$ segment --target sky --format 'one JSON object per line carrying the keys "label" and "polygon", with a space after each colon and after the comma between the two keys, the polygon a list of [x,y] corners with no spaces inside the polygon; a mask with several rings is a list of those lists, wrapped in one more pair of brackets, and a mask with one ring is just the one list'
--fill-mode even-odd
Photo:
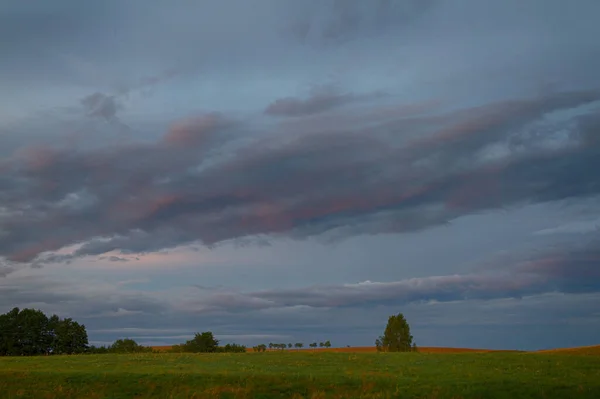
{"label": "sky", "polygon": [[315,342],[330,340],[333,346],[373,345],[391,314],[404,313],[418,346],[532,349],[600,344],[600,50],[599,1],[507,0],[497,2],[474,0],[214,0],[0,1],[0,311],[30,307],[85,323],[91,343],[99,345],[128,337],[146,345],[166,345],[190,339],[195,332],[212,331],[222,343]]}

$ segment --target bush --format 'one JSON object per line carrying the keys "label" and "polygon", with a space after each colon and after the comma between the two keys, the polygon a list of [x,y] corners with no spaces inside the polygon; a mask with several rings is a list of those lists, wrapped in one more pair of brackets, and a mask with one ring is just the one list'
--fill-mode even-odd
{"label": "bush", "polygon": [[209,332],[196,333],[192,339],[181,345],[182,352],[199,353],[213,353],[217,352],[218,348],[219,341],[215,338],[212,332],[208,331]]}
{"label": "bush", "polygon": [[265,352],[267,348],[267,345],[263,344],[259,344],[259,345],[253,347],[253,350],[256,352]]}
{"label": "bush", "polygon": [[105,346],[98,346],[91,345],[93,346],[89,346],[85,353],[90,354],[105,354],[109,353],[109,349]]}
{"label": "bush", "polygon": [[246,346],[233,343],[223,346],[219,346],[219,341],[214,336],[212,332],[208,331],[206,332],[198,333],[191,339],[182,344],[172,346],[170,350],[171,353],[246,353]]}
{"label": "bush", "polygon": [[226,353],[245,353],[246,351],[246,346],[233,343],[234,344],[227,344],[224,346],[218,347],[217,352]]}
{"label": "bush", "polygon": [[132,339],[127,338],[125,339],[118,339],[108,348],[107,352],[110,353],[150,353],[153,351],[151,347],[147,347],[140,345]]}

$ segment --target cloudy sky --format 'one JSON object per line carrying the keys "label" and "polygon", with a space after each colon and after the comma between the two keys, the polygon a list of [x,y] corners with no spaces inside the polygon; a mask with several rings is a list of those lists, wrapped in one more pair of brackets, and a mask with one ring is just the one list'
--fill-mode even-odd
{"label": "cloudy sky", "polygon": [[531,349],[600,343],[600,56],[597,0],[501,0],[255,0],[172,0],[40,1],[0,0],[0,313],[16,306],[37,308],[84,322],[93,343],[102,344],[126,336],[145,344],[171,344],[190,338],[194,332],[212,330],[223,342],[256,343],[331,341],[335,346],[372,345],[392,313],[406,314],[418,345]]}

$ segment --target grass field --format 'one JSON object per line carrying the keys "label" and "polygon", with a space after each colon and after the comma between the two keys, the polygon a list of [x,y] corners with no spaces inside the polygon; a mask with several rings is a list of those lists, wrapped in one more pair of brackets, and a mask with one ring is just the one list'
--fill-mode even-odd
{"label": "grass field", "polygon": [[588,356],[558,351],[554,353],[502,352],[478,353],[416,353],[392,354],[307,351],[234,354],[179,354],[99,355],[0,358],[0,398],[258,398],[511,398],[600,398],[600,356]]}
{"label": "grass field", "polygon": [[562,348],[547,350],[539,351],[538,353],[558,354],[562,354],[583,355],[600,356],[600,344],[595,346],[590,346],[570,348]]}

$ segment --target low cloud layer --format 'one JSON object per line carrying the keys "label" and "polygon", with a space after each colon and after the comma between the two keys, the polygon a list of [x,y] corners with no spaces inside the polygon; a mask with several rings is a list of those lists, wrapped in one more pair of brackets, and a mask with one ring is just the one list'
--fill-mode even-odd
{"label": "low cloud layer", "polygon": [[[421,343],[429,345],[461,345],[462,341],[451,334],[440,337],[431,333],[430,328],[441,328],[449,332],[462,328],[493,332],[517,327],[521,332],[514,340],[491,345],[527,349],[543,347],[554,338],[569,331],[561,332],[565,326],[572,325],[582,329],[594,329],[600,322],[596,307],[592,305],[600,290],[600,273],[596,266],[600,257],[596,240],[571,250],[567,248],[551,248],[531,259],[524,258],[508,265],[501,271],[482,270],[472,273],[416,278],[387,282],[363,282],[248,291],[225,286],[208,290],[183,284],[175,290],[147,292],[132,287],[151,283],[151,279],[130,280],[115,284],[79,280],[24,275],[20,272],[0,281],[0,310],[13,306],[34,307],[76,318],[86,323],[94,343],[108,343],[117,338],[130,337],[147,344],[171,344],[187,340],[196,332],[211,329],[222,341],[252,344],[261,342],[334,339],[336,345],[368,343],[380,332],[387,314],[403,309]],[[539,340],[536,345],[526,342],[539,325],[550,326],[545,333],[537,332]],[[479,336],[470,345],[490,346]],[[570,342],[587,343],[584,336]],[[350,334],[341,333],[340,328],[354,333]],[[552,313],[545,312],[548,306],[552,306]]]}
{"label": "low cloud layer", "polygon": [[374,282],[368,281],[339,285],[325,285],[292,289],[275,289],[253,292],[210,292],[196,303],[198,312],[239,311],[257,309],[306,307],[315,308],[330,308],[392,306],[402,307],[413,303],[466,301],[471,300],[489,300],[515,298],[551,293],[579,294],[600,292],[600,253],[597,249],[598,240],[575,248],[563,248],[553,250],[534,258],[498,267],[493,271],[482,271],[470,274],[462,274],[416,278],[392,282]]}

